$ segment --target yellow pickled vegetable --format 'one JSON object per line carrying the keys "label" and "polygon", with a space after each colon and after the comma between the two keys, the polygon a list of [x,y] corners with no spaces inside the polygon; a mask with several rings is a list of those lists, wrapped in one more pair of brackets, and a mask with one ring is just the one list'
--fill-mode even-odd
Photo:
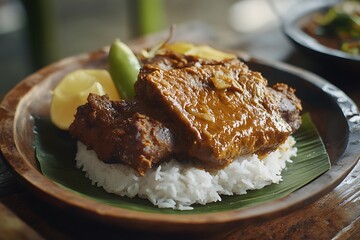
{"label": "yellow pickled vegetable", "polygon": [[111,100],[120,100],[119,95],[108,71],[97,69],[82,69],[70,73],[62,79],[53,91],[50,112],[51,120],[59,129],[67,130],[72,122],[73,122],[77,107],[86,103],[89,93],[94,93],[100,95],[108,94]]}
{"label": "yellow pickled vegetable", "polygon": [[236,55],[229,53],[223,52],[206,45],[195,45],[185,42],[175,42],[177,43],[167,44],[162,48],[165,49],[172,50],[172,51],[186,55],[194,56],[206,59],[220,61],[226,59],[231,59],[236,58]]}

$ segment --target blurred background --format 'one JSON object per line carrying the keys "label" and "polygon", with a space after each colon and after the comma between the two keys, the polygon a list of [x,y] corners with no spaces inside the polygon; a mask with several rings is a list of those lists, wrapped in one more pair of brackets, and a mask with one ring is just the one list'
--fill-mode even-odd
{"label": "blurred background", "polygon": [[[49,0],[0,0],[0,96],[2,96],[18,82],[31,73],[50,63],[66,57],[95,50],[110,44],[115,38],[119,38],[126,42],[138,37],[154,32],[167,29],[173,24],[185,24],[191,22],[200,22],[212,29],[221,39],[222,47],[231,48],[245,47],[252,55],[266,56],[266,52],[274,43],[267,42],[267,38],[263,37],[261,41],[263,45],[252,47],[250,39],[259,32],[271,34],[273,30],[279,31],[277,14],[281,14],[297,0],[156,0]],[[282,47],[290,47],[282,42],[275,41],[276,44],[282,44]]]}

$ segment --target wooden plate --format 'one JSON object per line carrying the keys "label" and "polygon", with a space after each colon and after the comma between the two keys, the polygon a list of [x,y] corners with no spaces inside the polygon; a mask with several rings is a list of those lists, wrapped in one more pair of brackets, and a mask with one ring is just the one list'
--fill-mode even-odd
{"label": "wooden plate", "polygon": [[90,200],[61,187],[44,176],[40,171],[34,152],[33,115],[48,117],[51,97],[51,91],[58,82],[68,73],[79,68],[102,68],[106,66],[107,56],[106,49],[66,59],[49,66],[35,73],[24,80],[8,93],[1,104],[0,113],[0,129],[1,133],[0,142],[1,150],[7,161],[9,167],[24,184],[37,195],[47,201],[63,209],[69,210],[69,214],[78,214],[108,223],[135,229],[157,229],[158,231],[213,232],[227,229],[236,225],[277,217],[295,209],[300,208],[330,191],[348,174],[359,158],[360,115],[354,103],[341,91],[333,85],[318,77],[305,71],[284,64],[270,63],[252,59],[246,61],[251,68],[262,72],[266,78],[287,83],[296,88],[299,96],[303,101],[305,109],[310,112],[325,143],[333,168],[309,184],[286,197],[278,200],[247,208],[221,212],[198,214],[169,214],[149,213],[117,208]]}

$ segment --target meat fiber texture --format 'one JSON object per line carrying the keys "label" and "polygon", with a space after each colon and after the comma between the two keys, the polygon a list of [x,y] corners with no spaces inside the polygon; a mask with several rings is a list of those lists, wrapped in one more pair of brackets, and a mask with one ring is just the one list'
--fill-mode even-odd
{"label": "meat fiber texture", "polygon": [[201,162],[204,166],[212,168],[222,168],[239,156],[252,153],[264,155],[274,150],[287,139],[290,134],[299,127],[301,122],[299,114],[301,108],[300,101],[294,96],[294,90],[284,84],[280,84],[274,89],[267,87],[267,81],[260,73],[249,70],[245,64],[236,60],[217,62],[202,62],[194,58],[175,61],[176,57],[172,56],[170,61],[166,59],[162,61],[160,56],[151,64],[145,65],[142,71],[147,74],[141,74],[136,86],[137,97],[150,101],[164,109],[175,123],[177,136],[184,145],[183,148],[187,154]]}
{"label": "meat fiber texture", "polygon": [[76,114],[75,120],[70,126],[69,130],[71,134],[86,145],[88,149],[93,149],[101,160],[109,164],[121,162],[134,168],[141,174],[158,162],[171,154],[174,148],[174,137],[171,131],[166,125],[167,118],[163,113],[136,100],[115,102],[110,100],[106,95],[100,96],[91,93],[88,97],[88,102],[84,105],[79,107]]}

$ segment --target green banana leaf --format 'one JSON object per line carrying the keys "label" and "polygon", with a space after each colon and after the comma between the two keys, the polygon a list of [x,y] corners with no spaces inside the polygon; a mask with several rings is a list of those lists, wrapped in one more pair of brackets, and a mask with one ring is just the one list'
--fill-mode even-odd
{"label": "green banana leaf", "polygon": [[298,154],[293,159],[293,163],[288,163],[287,168],[282,172],[283,180],[278,184],[273,184],[262,189],[249,191],[246,195],[223,196],[221,202],[217,202],[204,205],[193,205],[194,209],[190,211],[180,211],[169,209],[161,209],[154,206],[146,199],[122,197],[108,193],[104,190],[91,184],[91,181],[85,177],[85,173],[75,167],[76,141],[66,132],[58,129],[47,119],[36,118],[35,123],[35,142],[36,154],[42,173],[47,177],[66,189],[75,193],[102,203],[117,207],[139,211],[169,214],[194,214],[216,212],[242,208],[259,204],[286,196],[292,192],[307,184],[329,169],[330,165],[329,159],[325,148],[310,118],[308,113],[303,116],[303,123],[301,127],[294,135],[297,142]]}

